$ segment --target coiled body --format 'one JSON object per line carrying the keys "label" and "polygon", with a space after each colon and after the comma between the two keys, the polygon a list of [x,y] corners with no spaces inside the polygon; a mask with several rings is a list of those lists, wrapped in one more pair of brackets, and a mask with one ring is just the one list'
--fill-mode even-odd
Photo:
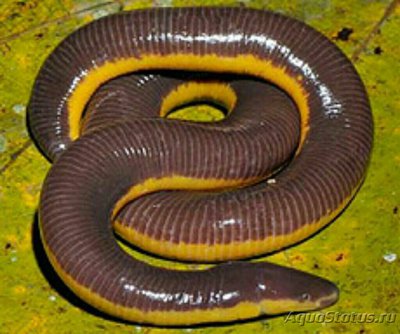
{"label": "coiled body", "polygon": [[[152,267],[129,257],[119,248],[112,235],[111,220],[115,220],[116,230],[142,248],[174,258],[194,260],[221,260],[238,259],[273,251],[303,239],[323,227],[339,213],[352,197],[363,179],[372,143],[372,120],[366,93],[354,68],[341,52],[322,35],[300,22],[273,13],[239,8],[199,8],[141,10],[113,15],[90,24],[68,37],[47,59],[37,78],[29,107],[29,122],[37,143],[47,156],[56,161],[44,183],[40,206],[40,226],[43,241],[51,262],[65,282],[86,301],[111,314],[134,321],[161,324],[184,324],[234,320],[284,312],[316,309],[332,304],[337,298],[337,289],[331,283],[314,276],[265,263],[229,262],[204,271],[180,272]],[[107,96],[106,86],[92,104],[94,114],[103,109],[96,121],[88,118],[81,122],[85,106],[95,90],[107,80],[132,71],[161,69],[229,73],[251,76],[272,82],[284,90],[294,101],[300,116],[300,132],[296,132],[298,118],[291,101],[274,88],[265,88],[262,83],[240,80],[218,85],[218,89],[206,91],[199,97],[216,98],[213,91],[221,90],[222,100],[233,112],[222,123],[204,125],[163,119],[156,116],[168,112],[171,107],[152,102],[158,91],[163,101],[181,86],[180,80],[143,76],[132,83],[139,91],[144,78],[148,91],[131,103],[147,108],[107,125],[118,102],[106,102],[122,88]],[[290,152],[295,152],[293,160],[270,181],[231,192],[188,194],[161,192],[138,198],[150,192],[172,189],[218,189],[252,183],[275,171],[290,158]],[[268,113],[263,109],[269,103],[286,113]],[[81,131],[86,133],[77,140]]]}

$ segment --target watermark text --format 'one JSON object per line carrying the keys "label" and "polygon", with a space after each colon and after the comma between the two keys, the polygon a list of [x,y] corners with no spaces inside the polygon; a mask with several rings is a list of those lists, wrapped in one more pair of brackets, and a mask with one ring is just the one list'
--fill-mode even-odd
{"label": "watermark text", "polygon": [[329,311],[331,312],[319,313],[290,313],[285,317],[284,322],[287,323],[297,323],[303,327],[306,323],[392,323],[396,322],[397,314],[395,313],[372,313],[350,312],[337,312]]}

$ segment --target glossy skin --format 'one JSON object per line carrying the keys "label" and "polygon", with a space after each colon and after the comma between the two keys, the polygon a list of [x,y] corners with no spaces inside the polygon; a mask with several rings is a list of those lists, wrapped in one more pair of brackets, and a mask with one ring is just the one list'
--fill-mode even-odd
{"label": "glossy skin", "polygon": [[[152,267],[129,257],[119,248],[112,235],[110,221],[127,202],[150,191],[181,188],[211,189],[253,182],[272,172],[287,160],[294,148],[293,138],[284,132],[284,127],[296,128],[291,105],[279,92],[264,95],[263,84],[235,83],[238,102],[230,117],[220,124],[203,125],[156,118],[157,107],[152,98],[141,98],[139,103],[146,103],[150,113],[108,125],[106,120],[114,102],[103,105],[104,114],[92,128],[88,118],[83,123],[87,133],[70,146],[79,134],[79,122],[85,104],[94,90],[108,79],[134,70],[161,69],[224,72],[252,75],[273,82],[285,90],[297,104],[301,118],[300,145],[292,162],[270,182],[230,192],[212,194],[172,193],[168,200],[165,193],[153,194],[138,199],[122,210],[115,224],[118,232],[124,232],[140,246],[154,252],[172,249],[166,256],[196,260],[222,260],[242,258],[278,249],[303,239],[327,224],[352,198],[364,175],[372,143],[372,119],[365,90],[354,68],[341,52],[324,37],[304,24],[271,12],[232,8],[182,8],[178,9],[155,9],[118,14],[95,22],[79,30],[64,41],[45,62],[37,78],[29,107],[30,126],[39,146],[55,163],[44,183],[40,206],[40,228],[47,254],[60,276],[83,299],[106,312],[128,320],[166,325],[229,321],[267,314],[318,309],[336,302],[338,292],[333,284],[315,276],[265,263],[232,262],[199,272],[179,272]],[[266,98],[288,110],[284,115],[262,113]],[[266,137],[265,132],[275,131],[276,136]],[[167,90],[177,82],[166,81]],[[273,123],[284,118],[283,124]]]}

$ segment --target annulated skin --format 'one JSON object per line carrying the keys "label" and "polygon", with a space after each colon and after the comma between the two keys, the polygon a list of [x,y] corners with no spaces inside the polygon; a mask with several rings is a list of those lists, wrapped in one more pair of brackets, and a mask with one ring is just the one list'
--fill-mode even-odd
{"label": "annulated skin", "polygon": [[[219,173],[214,176],[220,179],[244,179],[253,177],[264,178],[287,161],[293,154],[298,144],[300,125],[297,111],[291,100],[278,89],[261,82],[232,78],[219,83],[230,86],[237,98],[237,104],[225,120],[218,123],[198,126],[217,132],[222,131],[222,135],[210,136],[203,142],[193,143],[189,133],[182,150],[195,154],[205,149],[221,147],[221,152],[233,142],[232,150],[218,153],[218,158],[231,160],[230,175],[225,174],[225,168],[220,168]],[[221,253],[212,258],[211,245],[229,244],[233,247],[237,247],[231,243],[244,240],[244,235],[240,232],[238,224],[233,224],[231,211],[219,212],[220,217],[214,217],[207,221],[202,217],[203,213],[199,201],[206,201],[215,206],[215,201],[222,195],[180,191],[175,193],[167,192],[158,192],[149,196],[139,198],[130,205],[125,206],[115,222],[123,237],[137,244],[136,238],[139,233],[144,234],[154,240],[173,242],[179,248],[180,243],[208,245],[196,254],[186,250],[176,249],[177,254],[170,254],[159,247],[155,249],[149,247],[148,243],[139,244],[141,248],[163,255],[189,260],[200,261],[221,260],[233,258],[233,254]],[[119,119],[152,119],[160,118],[160,110],[165,99],[170,93],[183,85],[215,83],[215,78],[198,80],[192,78],[186,82],[175,77],[160,76],[149,74],[119,78],[105,85],[94,95],[89,103],[81,131],[86,132],[106,126]],[[252,188],[227,193],[232,198],[242,192],[250,193]],[[236,255],[236,257],[246,257],[254,254]],[[165,212],[154,215],[155,210]],[[197,166],[198,172],[205,168]],[[168,244],[169,252],[174,249]],[[179,157],[174,163],[180,164]]]}
{"label": "annulated skin", "polygon": [[[176,258],[222,260],[242,258],[278,249],[303,239],[324,226],[338,214],[354,195],[364,176],[372,144],[372,119],[365,90],[352,65],[340,51],[322,35],[302,23],[270,12],[235,8],[198,8],[141,10],[114,15],[95,22],[71,34],[47,59],[36,80],[29,107],[29,119],[32,132],[39,146],[49,158],[56,160],[43,186],[40,207],[40,225],[43,242],[52,264],[66,283],[82,298],[105,312],[131,321],[173,325],[227,321],[283,312],[312,310],[327,306],[336,301],[339,292],[333,284],[315,276],[266,263],[229,262],[204,271],[180,272],[152,267],[130,257],[119,248],[112,234],[111,218],[132,199],[151,191],[181,188],[207,189],[237,185],[262,178],[288,160],[300,136],[300,145],[293,160],[270,181],[233,191],[210,194],[163,192],[139,198],[121,211],[115,226],[141,247]],[[119,100],[97,100],[104,112],[97,120],[85,117],[82,130],[78,125],[86,103],[96,88],[110,78],[133,71],[158,69],[221,72],[250,75],[276,84],[292,97],[300,113],[301,132],[290,136],[286,130],[296,131],[298,119],[291,102],[281,92],[262,83],[240,80],[229,83],[238,98],[231,115],[221,123],[207,124],[174,121],[156,117],[163,97],[179,80],[157,78],[135,103],[146,105],[146,110],[108,125],[110,112]],[[283,107],[286,113],[266,112],[267,105]],[[160,100],[153,100],[151,89],[161,89]],[[130,113],[122,106],[118,114]],[[76,141],[81,130],[87,133]]]}

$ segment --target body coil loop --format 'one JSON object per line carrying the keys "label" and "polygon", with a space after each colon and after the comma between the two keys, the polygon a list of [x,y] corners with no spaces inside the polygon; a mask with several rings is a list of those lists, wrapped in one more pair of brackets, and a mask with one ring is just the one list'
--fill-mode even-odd
{"label": "body coil loop", "polygon": [[[346,206],[362,183],[371,150],[373,125],[368,99],[363,85],[353,66],[337,47],[321,34],[303,23],[273,12],[238,8],[197,7],[146,9],[112,15],[86,25],[67,37],[45,61],[36,79],[28,109],[29,126],[39,147],[49,159],[55,161],[43,185],[39,211],[41,237],[49,259],[64,282],[82,299],[109,314],[132,321],[165,325],[180,325],[230,321],[286,312],[316,310],[330,305],[338,299],[338,290],[333,283],[307,273],[267,263],[232,261],[271,252],[301,241],[328,224]],[[117,232],[143,249],[163,256],[190,261],[229,261],[201,271],[177,271],[152,266],[129,256],[119,247],[113,235],[112,224]],[[230,112],[224,120],[213,123],[184,122],[163,117],[174,107],[194,99],[221,103]],[[180,75],[181,71],[190,72],[189,80]],[[138,73],[107,81],[132,72]],[[204,77],[192,73],[207,73]]]}

